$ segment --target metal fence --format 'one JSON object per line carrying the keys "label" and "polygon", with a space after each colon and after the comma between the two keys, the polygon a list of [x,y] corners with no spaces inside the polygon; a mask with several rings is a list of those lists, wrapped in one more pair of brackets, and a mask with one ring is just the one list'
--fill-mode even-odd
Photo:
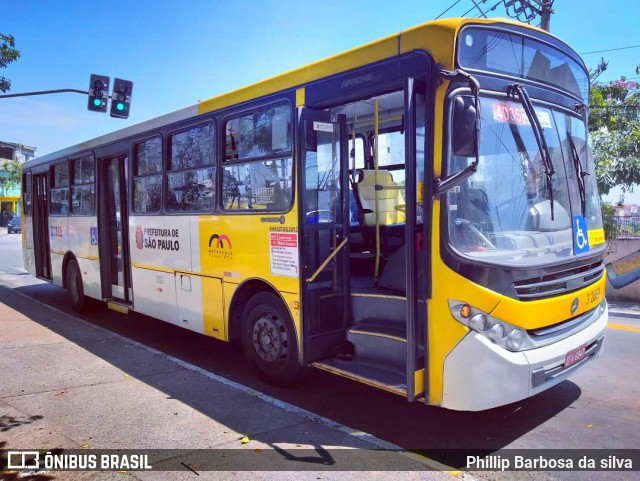
{"label": "metal fence", "polygon": [[633,237],[640,237],[640,215],[623,216],[615,215],[605,215],[603,212],[603,219],[606,239],[613,239]]}

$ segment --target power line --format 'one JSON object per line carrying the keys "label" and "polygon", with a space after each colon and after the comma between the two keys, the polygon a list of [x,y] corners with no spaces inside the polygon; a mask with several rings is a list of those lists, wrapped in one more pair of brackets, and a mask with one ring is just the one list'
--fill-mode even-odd
{"label": "power line", "polygon": [[[503,0],[499,0],[498,2],[488,9],[487,8],[486,12],[490,12],[495,11],[495,10],[499,5],[503,3]],[[476,17],[479,18],[481,17]]]}
{"label": "power line", "polygon": [[457,0],[445,10],[440,14],[436,17],[434,18],[436,19],[440,18],[443,15],[450,10],[462,0]]}
{"label": "power line", "polygon": [[[486,14],[482,9],[476,0],[471,0],[472,2],[480,12],[480,16],[486,18]],[[488,0],[480,0],[480,4],[484,3]]]}
{"label": "power line", "polygon": [[640,109],[640,105],[613,105],[605,106],[607,105],[602,106],[600,105],[590,105],[589,108],[592,109]]}
{"label": "power line", "polygon": [[594,51],[578,53],[581,55],[585,55],[599,53],[622,50],[636,48],[640,47],[640,44],[636,45],[629,46],[609,49]]}
{"label": "power line", "polygon": [[[607,81],[596,81],[595,83],[599,84],[600,85],[604,84],[608,84],[612,82],[616,82],[622,79],[615,79],[617,80]],[[640,79],[640,76],[636,76],[634,77],[625,77],[624,81],[629,81],[631,80]],[[594,83],[593,81],[592,84]]]}
{"label": "power line", "polygon": [[[460,16],[464,17],[472,11],[476,9],[477,6],[474,1],[474,6],[472,7],[467,11],[463,14]],[[484,0],[480,3],[482,3],[486,2],[486,0]]]}
{"label": "power line", "polygon": [[514,18],[524,23],[529,23],[535,19],[536,15],[540,15],[541,13],[537,3],[535,7],[531,4],[529,0],[513,0],[504,2],[507,15],[512,18]]}

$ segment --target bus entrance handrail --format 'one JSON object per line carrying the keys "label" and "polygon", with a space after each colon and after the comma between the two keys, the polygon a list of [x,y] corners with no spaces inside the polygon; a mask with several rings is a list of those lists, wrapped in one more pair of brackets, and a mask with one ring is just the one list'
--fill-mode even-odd
{"label": "bus entrance handrail", "polygon": [[348,237],[345,237],[343,240],[336,248],[316,270],[311,277],[307,278],[305,282],[309,283],[313,282],[327,265],[348,242]]}

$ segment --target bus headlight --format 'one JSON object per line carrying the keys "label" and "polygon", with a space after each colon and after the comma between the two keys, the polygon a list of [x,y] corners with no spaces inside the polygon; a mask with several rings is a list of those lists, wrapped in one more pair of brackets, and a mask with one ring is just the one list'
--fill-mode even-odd
{"label": "bus headlight", "polygon": [[490,328],[488,332],[488,336],[492,341],[496,342],[500,341],[505,338],[505,329],[503,325],[499,323],[496,323]]}
{"label": "bus headlight", "polygon": [[480,334],[495,344],[503,348],[513,352],[521,351],[531,349],[535,347],[534,342],[526,331],[494,317],[461,301],[449,300],[449,305],[452,316],[458,321],[470,329]]}
{"label": "bus headlight", "polygon": [[507,337],[506,344],[507,342],[507,348],[512,351],[516,351],[520,350],[523,345],[525,340],[526,334],[523,330],[517,328],[512,330]]}
{"label": "bus headlight", "polygon": [[468,326],[472,329],[478,332],[482,332],[486,330],[488,324],[488,320],[486,314],[479,313],[470,318],[468,322]]}

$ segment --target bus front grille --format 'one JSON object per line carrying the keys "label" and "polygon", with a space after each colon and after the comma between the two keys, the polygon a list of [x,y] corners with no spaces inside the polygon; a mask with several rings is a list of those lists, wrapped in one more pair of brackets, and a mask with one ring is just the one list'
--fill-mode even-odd
{"label": "bus front grille", "polygon": [[604,269],[602,262],[592,264],[583,266],[540,277],[528,279],[514,283],[514,286],[519,300],[526,301],[543,299],[572,292],[580,289],[593,283],[603,275]]}

